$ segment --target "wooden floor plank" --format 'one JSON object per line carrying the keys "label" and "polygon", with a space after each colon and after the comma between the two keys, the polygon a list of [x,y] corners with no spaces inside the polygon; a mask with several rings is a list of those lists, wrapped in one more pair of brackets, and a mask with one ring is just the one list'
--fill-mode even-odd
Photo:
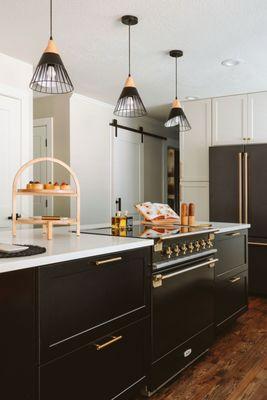
{"label": "wooden floor plank", "polygon": [[[216,340],[208,355],[186,370],[177,378],[175,382],[164,388],[151,398],[154,400],[267,400],[267,298],[251,298],[248,312],[242,316]],[[139,398],[135,400],[140,400],[143,398]]]}

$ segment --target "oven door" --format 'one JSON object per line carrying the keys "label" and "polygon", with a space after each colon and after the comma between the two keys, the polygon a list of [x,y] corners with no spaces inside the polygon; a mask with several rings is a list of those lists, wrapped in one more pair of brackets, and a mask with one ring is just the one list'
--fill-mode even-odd
{"label": "oven door", "polygon": [[164,269],[161,273],[153,274],[153,289],[152,296],[153,312],[152,324],[153,336],[153,350],[152,357],[154,362],[209,326],[214,323],[214,267],[217,259],[210,256],[205,258],[200,258],[182,265],[181,264]]}

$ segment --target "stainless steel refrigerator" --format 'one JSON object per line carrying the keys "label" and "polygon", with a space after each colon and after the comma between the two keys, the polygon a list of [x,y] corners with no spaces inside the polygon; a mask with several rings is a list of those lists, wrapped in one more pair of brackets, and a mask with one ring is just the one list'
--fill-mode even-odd
{"label": "stainless steel refrigerator", "polygon": [[247,145],[241,145],[219,146],[211,147],[209,152],[210,182],[210,221],[250,223],[251,225],[249,232],[249,287],[251,293],[267,295],[267,144],[249,144]]}

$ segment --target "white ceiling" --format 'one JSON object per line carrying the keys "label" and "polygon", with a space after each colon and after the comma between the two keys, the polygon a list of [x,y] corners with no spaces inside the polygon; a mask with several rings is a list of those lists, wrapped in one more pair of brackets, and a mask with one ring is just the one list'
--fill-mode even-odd
{"label": "white ceiling", "polygon": [[[188,96],[197,96],[201,98],[246,92],[267,90],[267,0],[262,0],[54,0],[54,38],[75,87],[75,91],[108,103],[115,104],[127,75],[127,28],[120,23],[120,17],[126,13],[139,16],[139,24],[132,28],[132,72],[142,98],[151,116],[165,119],[167,108],[173,97],[174,69],[173,60],[167,54],[170,49],[176,48],[184,50],[184,57],[179,63],[179,92],[182,99]],[[49,16],[49,0],[0,0],[0,52],[10,55],[30,63],[37,63],[48,40]],[[220,65],[221,61],[228,58],[234,58],[242,61],[239,66],[227,68]]]}

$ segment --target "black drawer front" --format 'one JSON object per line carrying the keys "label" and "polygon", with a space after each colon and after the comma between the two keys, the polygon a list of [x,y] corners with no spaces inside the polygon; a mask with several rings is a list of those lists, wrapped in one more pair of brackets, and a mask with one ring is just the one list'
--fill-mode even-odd
{"label": "black drawer front", "polygon": [[[143,249],[124,253],[108,255],[100,259],[82,259],[39,269],[39,275],[40,339],[41,363],[55,357],[62,355],[99,337],[130,322],[143,317],[149,313],[150,282],[149,249]],[[98,265],[96,261],[111,260],[110,262]]]}
{"label": "black drawer front", "polygon": [[215,246],[217,250],[217,256],[219,261],[216,265],[215,272],[217,277],[234,269],[247,264],[247,238],[246,231],[239,231],[237,232],[230,232],[225,234],[221,234],[216,237]]}
{"label": "black drawer front", "polygon": [[247,308],[248,300],[248,296],[247,292],[248,286],[248,272],[247,271],[234,275],[216,283],[216,325],[218,326],[223,325],[228,322],[231,318],[236,316],[239,312]]}
{"label": "black drawer front", "polygon": [[[148,348],[148,336],[149,318],[130,325],[123,329],[112,333],[66,356],[40,367],[40,400],[83,400],[87,399],[102,400],[108,400],[113,398],[131,386],[137,384],[144,379],[147,369],[146,349]],[[97,345],[102,345],[112,340],[114,342],[97,351]]]}
{"label": "black drawer front", "polygon": [[153,392],[167,381],[170,379],[191,363],[203,353],[212,345],[214,338],[214,326],[210,324],[210,326],[165,356],[159,360],[152,364],[148,387],[149,391]]}

